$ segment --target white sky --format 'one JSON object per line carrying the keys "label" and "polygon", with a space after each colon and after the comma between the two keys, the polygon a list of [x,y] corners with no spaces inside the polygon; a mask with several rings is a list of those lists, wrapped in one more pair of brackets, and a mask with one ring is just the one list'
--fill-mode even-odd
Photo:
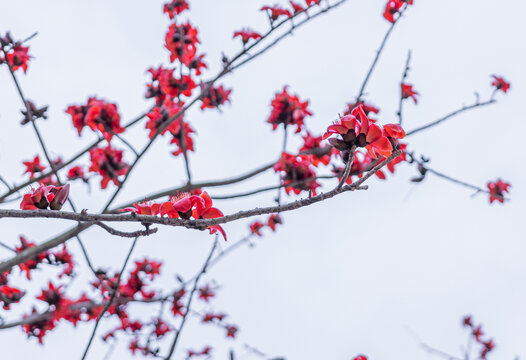
{"label": "white sky", "polygon": [[[526,305],[525,264],[523,151],[526,48],[523,42],[525,2],[508,0],[417,1],[394,32],[367,89],[368,99],[381,108],[380,121],[393,123],[398,103],[398,85],[408,49],[413,49],[412,69],[408,79],[422,95],[417,107],[407,102],[404,111],[407,130],[422,125],[474,100],[474,90],[484,99],[490,95],[490,74],[502,74],[513,83],[508,96],[498,96],[499,104],[463,115],[410,139],[411,148],[432,158],[430,167],[479,186],[498,177],[512,182],[511,203],[489,205],[485,194],[470,198],[471,191],[431,176],[415,187],[407,181],[417,171],[406,165],[387,181],[371,180],[369,191],[352,193],[284,215],[285,224],[278,233],[258,240],[256,248],[239,250],[207,275],[223,286],[209,309],[226,312],[240,328],[238,341],[223,340],[223,331],[191,323],[183,335],[179,350],[214,345],[216,358],[225,358],[228,347],[248,343],[271,355],[282,355],[289,359],[348,359],[361,352],[373,359],[424,359],[432,357],[420,349],[415,336],[442,350],[460,355],[467,335],[460,327],[461,316],[470,312],[498,344],[490,359],[509,359],[526,356]],[[320,134],[355,95],[389,24],[381,17],[385,0],[349,0],[346,4],[305,26],[266,54],[223,80],[232,89],[232,105],[223,107],[223,113],[191,111],[187,117],[199,133],[191,163],[196,180],[229,177],[273,160],[280,151],[281,134],[272,132],[266,121],[272,96],[286,84],[303,98],[310,99],[314,116],[305,122]],[[131,119],[149,106],[143,98],[147,67],[169,62],[163,45],[168,19],[161,13],[162,1],[25,1],[0,2],[0,32],[8,30],[21,39],[38,30],[39,36],[30,42],[33,59],[26,76],[19,76],[27,96],[40,104],[50,104],[49,120],[39,123],[52,152],[67,157],[93,140],[91,133],[79,139],[64,108],[95,94],[118,104],[123,119]],[[265,16],[257,11],[264,1],[222,0],[193,0],[188,16],[197,27],[212,75],[219,69],[221,53],[234,54],[241,45],[231,39],[233,31],[248,25],[261,32],[268,26]],[[174,272],[189,277],[203,262],[212,238],[204,233],[162,228],[157,235],[141,240],[133,256],[138,260],[146,256],[164,261],[159,287],[174,288]],[[0,174],[19,183],[24,169],[21,162],[32,158],[40,150],[31,128],[19,126],[21,104],[6,70],[2,67],[0,106]],[[0,341],[4,358],[36,358],[79,359],[94,324],[73,326],[63,323],[46,337],[44,348],[26,337],[19,328],[3,332]],[[173,148],[162,138],[140,164],[117,203],[184,182],[185,174],[181,160],[168,156]],[[112,237],[97,228],[82,235],[94,262],[102,267],[120,268],[130,241]],[[2,221],[2,241],[14,245],[21,233],[40,243],[71,224],[48,220]],[[109,196],[111,191],[89,193],[78,183],[70,193],[79,206],[96,212]],[[230,202],[216,202],[225,213],[272,204],[273,193]],[[211,194],[235,193],[276,183],[272,173],[222,190],[210,189]],[[82,274],[70,289],[74,293],[80,291],[89,274],[75,242],[70,243]],[[225,226],[232,243],[247,233],[248,220]],[[88,358],[101,360],[107,347],[97,339]],[[41,272],[29,286],[35,291],[46,285],[50,272]],[[127,135],[135,143],[142,144],[147,137],[142,125]],[[125,340],[120,341],[113,359],[131,359]],[[5,315],[8,320],[31,307],[30,297]],[[14,282],[26,287],[21,275],[14,275]],[[99,334],[116,324],[105,323]],[[289,149],[294,151],[299,142],[291,141]]]}

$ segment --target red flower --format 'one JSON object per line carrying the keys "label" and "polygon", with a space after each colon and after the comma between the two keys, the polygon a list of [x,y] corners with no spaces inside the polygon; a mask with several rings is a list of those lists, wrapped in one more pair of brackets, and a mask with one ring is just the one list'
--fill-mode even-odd
{"label": "red flower", "polygon": [[257,40],[262,38],[262,36],[258,33],[247,28],[241,30],[234,33],[233,38],[237,37],[241,37],[243,44],[245,44],[251,39]]}
{"label": "red flower", "polygon": [[238,328],[236,326],[230,325],[226,327],[227,333],[226,337],[235,338],[236,332],[237,334]]}
{"label": "red flower", "polygon": [[198,356],[209,355],[212,349],[210,346],[206,346],[204,349],[199,352],[190,350],[188,350],[188,358],[195,357],[193,356]]}
{"label": "red flower", "polygon": [[[146,124],[145,128],[150,130],[149,138],[152,139],[160,127],[161,128],[168,121],[178,114],[181,110],[184,105],[184,102],[179,103],[174,101],[170,99],[165,99],[163,102],[161,107],[155,107],[146,115],[149,119]],[[162,136],[168,131],[173,133],[179,131],[180,126],[178,120],[176,120],[171,122],[169,126],[164,129],[161,133]],[[179,116],[183,116],[182,114]]]}
{"label": "red flower", "polygon": [[332,146],[322,146],[321,143],[323,141],[322,136],[316,137],[312,136],[308,130],[305,136],[302,136],[304,143],[300,150],[300,154],[306,154],[311,155],[311,159],[314,166],[318,167],[320,162],[325,165],[327,165],[330,163],[331,157],[336,151]]}
{"label": "red flower", "polygon": [[221,321],[227,316],[224,314],[220,314],[206,313],[202,320],[202,322],[209,323],[207,322],[211,322],[215,320],[220,321]]}
{"label": "red flower", "polygon": [[344,115],[350,115],[352,110],[358,106],[362,106],[363,110],[368,117],[371,112],[378,114],[381,110],[370,104],[365,103],[361,101],[360,101],[356,103],[349,103],[346,105],[346,109],[344,111]]}
{"label": "red flower", "polygon": [[276,229],[276,225],[278,224],[282,224],[283,222],[279,214],[271,214],[269,217],[267,224],[271,229],[273,231],[277,230]]}
{"label": "red flower", "polygon": [[352,360],[367,360],[367,357],[363,355],[359,355],[357,356]]}
{"label": "red flower", "polygon": [[27,161],[22,163],[26,166],[26,171],[23,173],[29,173],[30,175],[30,179],[34,178],[35,173],[39,173],[43,172],[46,168],[45,166],[40,163],[40,159],[38,155],[32,160],[34,161]]}
{"label": "red flower", "polygon": [[351,114],[340,118],[339,122],[329,126],[323,137],[325,139],[329,137],[333,134],[340,134],[342,139],[334,138],[328,140],[338,150],[346,152],[350,150],[353,146],[360,147],[365,147],[371,156],[376,159],[380,156],[388,157],[391,153],[393,149],[391,143],[388,138],[384,135],[383,130],[365,115],[361,105],[352,110]]}
{"label": "red flower", "polygon": [[54,308],[57,308],[62,305],[65,299],[61,289],[63,285],[56,287],[50,282],[48,284],[48,290],[44,289],[41,294],[36,298],[47,303],[51,306],[51,305],[56,307]]}
{"label": "red flower", "polygon": [[400,12],[401,9],[405,2],[409,5],[413,5],[413,0],[388,0],[383,15],[385,19],[392,23],[393,23],[398,20],[398,16],[395,20],[395,15]]}
{"label": "red flower", "polygon": [[282,178],[286,193],[289,194],[292,190],[295,194],[299,194],[302,191],[311,191],[313,195],[316,195],[316,188],[320,186],[320,184],[316,182],[316,174],[311,166],[310,156],[303,155],[297,156],[286,153],[282,153],[282,157],[273,167],[275,172],[282,172]]}
{"label": "red flower", "polygon": [[142,215],[155,216],[159,214],[161,208],[161,204],[154,203],[148,202],[144,202],[140,203],[134,203],[135,208],[127,208],[120,210],[123,211],[129,211]]}
{"label": "red flower", "polygon": [[301,102],[296,95],[292,96],[288,94],[287,89],[286,85],[281,93],[277,93],[271,103],[272,111],[267,121],[272,124],[274,131],[280,124],[284,124],[285,127],[289,125],[296,125],[297,127],[296,133],[300,132],[302,127],[304,126],[304,118],[307,116],[312,114],[307,108],[309,104],[309,101]]}
{"label": "red flower", "polygon": [[493,79],[494,79],[491,85],[495,87],[497,89],[495,90],[500,90],[504,93],[505,93],[509,90],[510,86],[510,84],[501,77],[495,76],[497,75],[492,75]]}
{"label": "red flower", "polygon": [[196,52],[196,45],[199,41],[197,36],[198,32],[196,28],[193,28],[189,22],[185,24],[178,25],[174,23],[170,26],[165,38],[165,46],[170,52],[170,61],[173,62],[177,59],[182,62],[184,55],[194,59]]}
{"label": "red flower", "polygon": [[254,221],[250,226],[251,233],[261,237],[262,235],[263,234],[259,231],[265,226],[259,221]]}
{"label": "red flower", "polygon": [[154,334],[159,338],[163,337],[164,335],[172,330],[168,324],[161,319],[159,318],[157,319],[155,319],[154,323],[155,327]]}
{"label": "red flower", "polygon": [[[57,322],[55,318],[51,317],[52,318],[44,318],[44,319],[22,325],[22,329],[27,333],[28,337],[36,337],[41,345],[42,344],[42,340],[46,333],[56,327]],[[29,317],[27,316],[35,315],[37,312],[34,307],[30,315],[25,315],[24,318]]]}
{"label": "red flower", "polygon": [[500,201],[498,202],[504,203],[504,193],[505,193],[509,192],[508,188],[512,186],[508,183],[503,182],[502,180],[498,179],[497,181],[493,182],[488,182],[487,186],[489,191],[490,197],[490,203],[493,203],[493,201]]}
{"label": "red flower", "polygon": [[170,131],[173,137],[170,143],[172,144],[176,144],[177,148],[172,154],[175,156],[177,156],[183,152],[182,144],[183,136],[184,132],[184,138],[186,151],[194,151],[194,142],[190,135],[195,132],[187,122],[183,122],[183,131],[181,131],[180,123],[178,120],[173,123],[175,128]]}
{"label": "red flower", "polygon": [[203,62],[204,54],[197,56],[189,56],[190,54],[185,53],[182,58],[182,63],[186,65],[189,69],[192,69],[196,71],[196,75],[201,75],[201,68],[205,69],[207,67],[206,63]]}
{"label": "red flower", "polygon": [[173,0],[169,2],[164,4],[163,8],[163,12],[167,14],[168,14],[169,18],[172,19],[177,15],[183,12],[184,10],[189,9],[189,5],[186,0]]}
{"label": "red flower", "polygon": [[305,1],[307,5],[308,6],[310,7],[311,5],[315,4],[319,5],[321,2],[321,0],[305,0]]}
{"label": "red flower", "polygon": [[276,21],[280,16],[284,16],[291,17],[292,15],[289,10],[284,9],[279,6],[275,5],[277,6],[264,6],[259,10],[262,11],[266,11],[272,21]]}
{"label": "red flower", "polygon": [[215,296],[215,294],[210,288],[207,284],[206,286],[199,288],[199,298],[202,299],[207,302],[209,301],[209,299]]}
{"label": "red flower", "polygon": [[70,180],[82,179],[85,182],[87,182],[87,179],[85,177],[84,170],[79,166],[74,166],[68,170],[67,177]]}
{"label": "red flower", "polygon": [[107,103],[103,100],[92,97],[90,97],[86,105],[79,106],[73,105],[67,108],[66,112],[72,116],[72,121],[80,136],[84,126],[89,126],[93,131],[97,130],[101,132],[108,142],[112,139],[113,135],[122,133],[125,129],[120,126],[120,115],[119,115],[116,104]]}
{"label": "red flower", "polygon": [[[210,108],[210,109],[217,108],[227,102],[230,102],[229,97],[232,90],[225,90],[222,85],[218,87],[211,87],[208,91],[203,91],[201,97],[202,102],[201,109]],[[206,90],[205,85],[201,87]]]}
{"label": "red flower", "polygon": [[161,205],[161,217],[166,215],[170,218],[178,218],[189,219],[192,217],[194,208],[199,204],[201,208],[204,207],[204,199],[199,196],[195,195],[191,195],[188,193],[184,193],[177,195],[172,195],[169,201],[165,202]]}
{"label": "red flower", "polygon": [[3,304],[2,305],[5,310],[9,310],[12,303],[16,303],[20,301],[21,299],[25,294],[26,293],[16,288],[11,287],[7,285],[1,285],[0,288],[0,300]]}
{"label": "red flower", "polygon": [[192,90],[196,88],[196,84],[189,75],[184,75],[179,79],[173,77],[174,69],[170,70],[166,70],[162,72],[159,78],[159,83],[161,91],[165,94],[173,98],[183,95],[189,97],[192,95]]}
{"label": "red flower", "polygon": [[7,57],[7,62],[10,66],[13,71],[15,71],[22,67],[23,70],[26,74],[29,59],[32,58],[28,54],[29,47],[24,47],[20,44],[16,44],[7,52],[6,59]]}
{"label": "red flower", "polygon": [[471,327],[473,326],[472,317],[470,316],[465,316],[462,320],[462,325],[465,327]]}
{"label": "red flower", "polygon": [[403,99],[407,99],[407,98],[411,97],[415,103],[416,105],[418,101],[415,95],[419,95],[419,93],[414,91],[412,85],[405,84],[401,84],[401,88],[402,96]]}
{"label": "red flower", "polygon": [[294,11],[294,14],[305,10],[302,6],[298,4],[291,0],[289,0],[290,3]]}
{"label": "red flower", "polygon": [[60,210],[67,199],[69,194],[69,184],[57,187],[52,185],[44,186],[40,186],[31,192],[24,195],[20,207],[22,210],[26,210],[47,209],[48,207],[52,210]]}
{"label": "red flower", "polygon": [[109,145],[104,148],[95,148],[90,151],[90,156],[91,164],[89,171],[98,173],[102,176],[101,185],[102,190],[106,188],[110,180],[117,186],[119,183],[118,177],[126,174],[129,167],[126,163],[122,161],[122,151],[115,149]]}

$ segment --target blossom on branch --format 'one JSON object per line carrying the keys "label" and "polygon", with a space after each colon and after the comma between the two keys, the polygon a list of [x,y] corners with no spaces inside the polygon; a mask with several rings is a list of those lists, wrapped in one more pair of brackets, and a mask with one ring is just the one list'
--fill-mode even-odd
{"label": "blossom on branch", "polygon": [[310,191],[314,195],[316,195],[316,188],[321,185],[316,180],[316,174],[312,167],[311,157],[307,155],[303,155],[297,156],[283,152],[280,160],[275,164],[273,168],[275,172],[281,172],[283,184],[288,195],[291,191],[298,195],[302,191]]}
{"label": "blossom on branch", "polygon": [[502,181],[503,180],[498,179],[497,181],[493,182],[488,182],[487,186],[489,191],[490,198],[489,199],[490,203],[494,203],[492,202],[497,201],[504,203],[505,198],[504,197],[504,193],[508,193],[511,186],[510,184]]}
{"label": "blossom on branch", "polygon": [[[32,56],[28,55],[29,47],[25,47],[17,43],[15,43],[13,47],[7,51],[6,60],[13,72],[18,70],[19,68],[23,69],[24,73],[26,73],[28,66],[28,62]],[[0,60],[0,65],[2,62]]]}
{"label": "blossom on branch", "polygon": [[259,10],[262,11],[266,11],[269,17],[272,22],[277,20],[279,17],[284,16],[291,17],[292,15],[289,10],[281,8],[280,6],[276,5],[274,6],[264,6]]}
{"label": "blossom on branch", "polygon": [[510,83],[503,79],[503,77],[495,76],[497,75],[492,75],[493,79],[493,81],[491,85],[495,87],[497,89],[495,90],[500,90],[504,93],[506,93],[510,88]]}
{"label": "blossom on branch", "polygon": [[125,175],[128,171],[129,165],[122,161],[123,153],[121,150],[114,149],[109,145],[104,148],[95,148],[90,151],[90,155],[91,165],[89,169],[90,172],[96,172],[102,176],[101,183],[101,188],[105,190],[110,180],[117,186],[119,185],[119,176]]}
{"label": "blossom on branch", "polygon": [[33,179],[37,173],[42,173],[46,168],[45,166],[40,163],[40,159],[38,155],[34,157],[33,161],[26,161],[22,163],[26,166],[26,171],[23,173],[29,173],[30,175],[30,179]]}
{"label": "blossom on branch", "polygon": [[242,30],[234,32],[233,38],[240,37],[244,45],[251,39],[257,40],[262,38],[262,35],[257,32],[251,30],[247,28],[242,29]]}
{"label": "blossom on branch", "polygon": [[66,202],[69,194],[69,184],[62,186],[54,186],[50,185],[46,186],[42,185],[28,193],[24,195],[20,207],[23,210],[47,209],[56,210],[60,210],[65,202]]}
{"label": "blossom on branch", "polygon": [[189,22],[179,25],[175,22],[170,26],[165,38],[165,47],[170,51],[170,61],[173,62],[178,59],[181,63],[183,60],[183,55],[192,58],[196,56],[196,46],[199,42],[197,29],[193,27]]}
{"label": "blossom on branch", "polygon": [[168,15],[170,19],[174,19],[175,16],[190,8],[188,3],[187,0],[172,0],[169,2],[164,4],[163,7],[163,12],[167,14],[169,14]]}
{"label": "blossom on branch", "polygon": [[416,105],[418,102],[417,97],[415,96],[419,95],[419,93],[414,91],[413,88],[413,86],[408,84],[401,84],[401,95],[403,99],[406,99],[410,97],[411,97]]}
{"label": "blossom on branch", "polygon": [[279,125],[282,124],[286,127],[289,125],[297,125],[296,133],[300,132],[304,124],[304,120],[306,116],[311,116],[312,112],[308,110],[309,101],[301,102],[297,95],[292,96],[287,91],[287,87],[286,85],[281,93],[277,93],[271,103],[272,111],[267,121],[272,124],[273,130],[276,130]]}

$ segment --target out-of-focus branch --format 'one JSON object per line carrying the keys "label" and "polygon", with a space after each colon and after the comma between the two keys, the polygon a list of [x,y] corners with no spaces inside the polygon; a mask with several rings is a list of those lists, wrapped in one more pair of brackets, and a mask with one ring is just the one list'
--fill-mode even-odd
{"label": "out-of-focus branch", "polygon": [[411,50],[409,50],[408,53],[404,70],[400,84],[400,92],[399,109],[397,113],[397,114],[399,118],[399,125],[402,125],[403,120],[403,116],[402,112],[403,108],[404,96],[403,98],[402,86],[405,82],[405,80],[407,77],[408,73],[410,69],[411,54]]}

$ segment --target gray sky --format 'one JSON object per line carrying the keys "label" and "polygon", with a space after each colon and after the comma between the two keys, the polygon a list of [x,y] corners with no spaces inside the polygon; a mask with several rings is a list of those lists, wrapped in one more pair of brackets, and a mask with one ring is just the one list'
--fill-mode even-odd
{"label": "gray sky", "polygon": [[[248,343],[271,355],[282,355],[289,359],[348,359],[361,352],[373,359],[424,359],[432,357],[419,348],[417,337],[439,349],[460,355],[468,334],[459,326],[462,315],[471,313],[498,345],[489,358],[509,359],[526,356],[524,320],[526,315],[524,220],[523,117],[526,52],[523,40],[526,3],[508,0],[417,1],[394,31],[367,89],[368,99],[382,110],[378,118],[384,123],[395,121],[400,78],[408,49],[414,52],[409,80],[421,94],[418,106],[408,102],[404,108],[406,129],[417,127],[473,101],[477,90],[483,100],[491,95],[490,74],[501,74],[513,84],[508,95],[498,94],[498,104],[463,115],[410,139],[411,148],[432,158],[430,167],[484,188],[487,181],[500,177],[512,183],[510,203],[489,205],[487,197],[431,176],[416,187],[407,180],[417,172],[406,164],[386,181],[372,180],[368,192],[355,192],[284,215],[285,225],[275,234],[256,241],[257,247],[241,249],[207,275],[222,285],[216,300],[206,308],[225,312],[240,329],[238,341],[225,340],[223,331],[192,322],[183,335],[180,350],[213,344],[217,358],[225,358],[228,347]],[[280,153],[281,133],[273,133],[266,121],[274,93],[288,83],[292,92],[310,100],[314,116],[306,120],[308,127],[320,134],[355,95],[389,24],[381,17],[385,0],[352,0],[304,27],[267,53],[223,80],[233,91],[230,104],[221,112],[191,110],[187,117],[199,133],[191,162],[195,179],[226,178],[273,160]],[[41,122],[42,132],[53,153],[65,157],[93,141],[93,133],[79,138],[64,111],[69,104],[83,103],[92,94],[117,103],[123,119],[131,119],[151,104],[143,98],[147,67],[168,63],[168,52],[162,47],[169,20],[161,13],[162,1],[24,1],[0,3],[0,31],[10,30],[20,39],[38,30],[39,36],[31,41],[31,54],[35,57],[21,81],[28,98],[50,106],[48,122]],[[257,10],[266,2],[234,0],[193,0],[187,17],[200,28],[201,49],[206,52],[211,76],[219,69],[221,53],[232,54],[239,50],[240,42],[231,39],[233,31],[248,25],[262,32],[268,27],[266,17]],[[158,285],[173,289],[175,272],[190,277],[203,262],[212,238],[204,233],[162,228],[158,235],[140,240],[133,258],[149,257],[165,261]],[[19,127],[21,104],[5,68],[0,69],[1,174],[19,183],[24,169],[20,161],[31,159],[40,150],[30,127]],[[56,359],[79,358],[94,324],[81,324],[75,330],[65,322],[47,336],[43,347],[28,339],[19,328],[3,332],[0,341],[6,358],[52,357]],[[135,170],[135,174],[119,197],[119,204],[145,193],[183,183],[185,176],[183,163],[168,154],[174,149],[162,138]],[[120,268],[130,241],[111,237],[97,228],[82,235],[95,264],[102,267]],[[2,241],[14,244],[22,233],[32,240],[41,242],[69,224],[56,221],[2,221]],[[73,186],[71,195],[80,206],[96,212],[112,192],[99,192],[93,180],[91,195],[81,183]],[[226,213],[271,204],[274,193],[235,201],[215,203]],[[233,193],[275,184],[275,175],[269,173],[245,183],[209,192],[213,194]],[[71,242],[81,274],[71,287],[73,295],[81,291],[89,275],[75,243]],[[248,220],[225,226],[232,243],[248,232]],[[146,132],[141,124],[127,135],[134,143],[144,144]],[[50,272],[42,271],[28,287],[36,291],[47,283]],[[97,339],[88,358],[101,359],[107,347]],[[31,307],[30,294],[24,303],[5,315],[10,320]],[[130,358],[126,340],[120,341],[113,359]],[[14,275],[14,284],[27,285],[21,275]],[[294,151],[299,141],[291,140],[289,150]],[[112,320],[99,334],[117,324]],[[149,317],[146,307],[137,313]]]}

